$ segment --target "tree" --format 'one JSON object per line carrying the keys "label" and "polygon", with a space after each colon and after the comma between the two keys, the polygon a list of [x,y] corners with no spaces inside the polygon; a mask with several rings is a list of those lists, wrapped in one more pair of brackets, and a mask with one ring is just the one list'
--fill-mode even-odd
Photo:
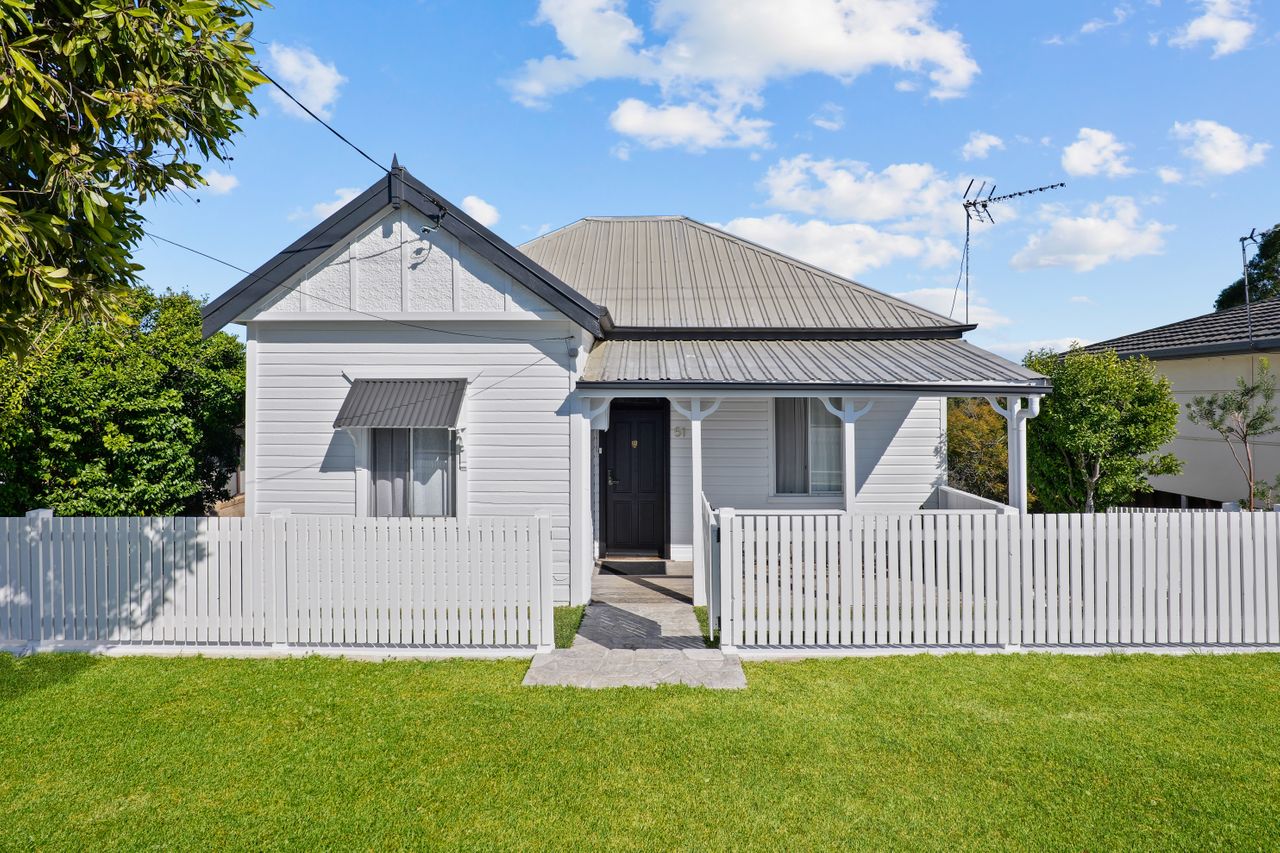
{"label": "tree", "polygon": [[1130,501],[1136,493],[1150,491],[1149,476],[1179,473],[1182,463],[1172,454],[1156,452],[1177,435],[1178,408],[1167,379],[1157,374],[1148,358],[1121,359],[1114,351],[1090,354],[1074,346],[1064,356],[1047,350],[1029,353],[1024,364],[1052,379],[1053,391],[1043,400],[1040,415],[1028,423],[1028,464],[1031,483],[1042,505],[1050,512],[1076,511],[1093,512]]}
{"label": "tree", "polygon": [[[1251,301],[1255,302],[1280,296],[1280,224],[1264,234],[1252,259],[1247,263]],[[1244,280],[1243,276],[1221,291],[1215,302],[1215,311],[1221,311],[1245,304],[1244,291]]]}
{"label": "tree", "polygon": [[948,482],[952,487],[1002,503],[1007,503],[1008,492],[1007,439],[1005,419],[996,413],[987,400],[971,398],[949,398],[948,402],[947,425],[947,450]]}
{"label": "tree", "polygon": [[1255,378],[1251,382],[1244,377],[1237,377],[1236,390],[1195,397],[1187,406],[1187,415],[1192,422],[1206,426],[1221,435],[1228,447],[1247,484],[1247,500],[1250,510],[1255,509],[1255,499],[1269,497],[1271,490],[1269,484],[1259,482],[1256,475],[1252,442],[1264,436],[1280,432],[1280,426],[1274,401],[1277,387],[1276,377],[1270,370],[1268,359],[1262,358]]}
{"label": "tree", "polygon": [[[235,430],[243,423],[245,376],[244,344],[226,333],[203,339],[199,303],[187,293],[157,296],[142,288],[131,288],[120,301],[132,322],[122,331],[70,322],[59,346],[42,360],[34,376],[17,388],[8,385],[8,399],[17,401],[0,420],[0,515],[15,515],[37,507],[48,507],[63,515],[148,515],[201,514],[227,496],[226,485],[239,460],[240,440]],[[18,361],[11,355],[3,368],[7,377]]]}
{"label": "tree", "polygon": [[256,114],[249,93],[267,79],[253,68],[249,16],[262,6],[262,0],[4,0],[0,5],[0,289],[0,355],[25,354],[41,324],[51,316],[118,326],[128,318],[122,303],[139,276],[130,252],[144,232],[138,205],[175,188],[204,184],[198,160],[224,159],[241,116]]}

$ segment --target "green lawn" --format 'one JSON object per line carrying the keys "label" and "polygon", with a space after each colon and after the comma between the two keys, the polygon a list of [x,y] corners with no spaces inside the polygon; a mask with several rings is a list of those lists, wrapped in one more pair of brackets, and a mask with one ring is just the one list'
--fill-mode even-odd
{"label": "green lawn", "polygon": [[559,606],[554,608],[554,635],[556,648],[567,648],[571,647],[584,615],[585,605]]}
{"label": "green lawn", "polygon": [[525,662],[362,663],[319,659],[256,661],[38,656],[17,661],[0,654],[0,848],[277,848],[465,846],[676,848],[748,847],[1049,848],[1276,848],[1280,843],[1280,655],[1171,657],[930,656],[747,665],[748,691],[719,693],[690,688],[595,690],[519,687]]}

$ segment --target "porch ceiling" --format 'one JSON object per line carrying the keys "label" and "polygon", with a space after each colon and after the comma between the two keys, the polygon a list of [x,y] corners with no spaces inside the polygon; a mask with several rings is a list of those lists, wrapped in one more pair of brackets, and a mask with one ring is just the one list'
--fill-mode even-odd
{"label": "porch ceiling", "polygon": [[897,340],[606,340],[592,349],[579,388],[663,387],[788,388],[879,390],[918,390],[939,393],[1047,393],[1051,386],[1043,376],[959,339]]}

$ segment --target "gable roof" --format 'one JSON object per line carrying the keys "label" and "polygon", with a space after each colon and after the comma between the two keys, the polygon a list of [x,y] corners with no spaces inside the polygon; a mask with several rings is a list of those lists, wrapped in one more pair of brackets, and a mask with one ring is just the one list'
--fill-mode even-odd
{"label": "gable roof", "polygon": [[1249,333],[1249,316],[1244,305],[1218,312],[1214,312],[1096,343],[1083,349],[1092,352],[1115,350],[1122,356],[1145,355],[1152,358],[1179,358],[1258,351],[1280,350],[1280,297],[1252,304],[1252,342]]}
{"label": "gable roof", "polygon": [[608,311],[581,294],[468,215],[459,207],[444,199],[393,161],[392,170],[351,201],[205,306],[202,312],[204,335],[209,335],[225,326],[263,297],[284,284],[292,276],[389,205],[396,208],[405,203],[432,219],[440,216],[440,227],[597,337],[602,337],[612,324]]}
{"label": "gable roof", "polygon": [[608,307],[616,328],[609,337],[654,336],[653,331],[679,329],[687,336],[727,336],[732,329],[733,337],[956,337],[974,328],[681,215],[638,217],[589,217],[521,245],[521,251],[595,302]]}

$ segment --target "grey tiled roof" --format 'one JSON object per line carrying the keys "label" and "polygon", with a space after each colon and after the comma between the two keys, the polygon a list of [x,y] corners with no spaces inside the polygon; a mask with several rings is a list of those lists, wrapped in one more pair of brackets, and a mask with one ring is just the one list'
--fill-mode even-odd
{"label": "grey tiled roof", "polygon": [[1262,350],[1280,350],[1280,299],[1270,299],[1252,305],[1253,346],[1250,345],[1246,310],[1244,306],[1207,314],[1100,342],[1085,347],[1085,351],[1096,352],[1113,349],[1123,356],[1145,355],[1155,358],[1170,358]]}
{"label": "grey tiled roof", "polygon": [[579,388],[597,384],[696,385],[714,383],[722,387],[795,385],[906,388],[997,393],[1011,389],[1048,391],[1048,381],[1039,374],[956,338],[891,340],[606,340],[592,349]]}
{"label": "grey tiled roof", "polygon": [[457,423],[467,384],[466,379],[356,379],[349,390],[334,422],[334,428],[355,427],[397,428],[434,427],[455,427]]}
{"label": "grey tiled roof", "polygon": [[525,255],[592,301],[607,308],[616,327],[736,329],[784,328],[801,329],[953,329],[961,323],[690,219],[678,216],[586,218],[520,246]]}

